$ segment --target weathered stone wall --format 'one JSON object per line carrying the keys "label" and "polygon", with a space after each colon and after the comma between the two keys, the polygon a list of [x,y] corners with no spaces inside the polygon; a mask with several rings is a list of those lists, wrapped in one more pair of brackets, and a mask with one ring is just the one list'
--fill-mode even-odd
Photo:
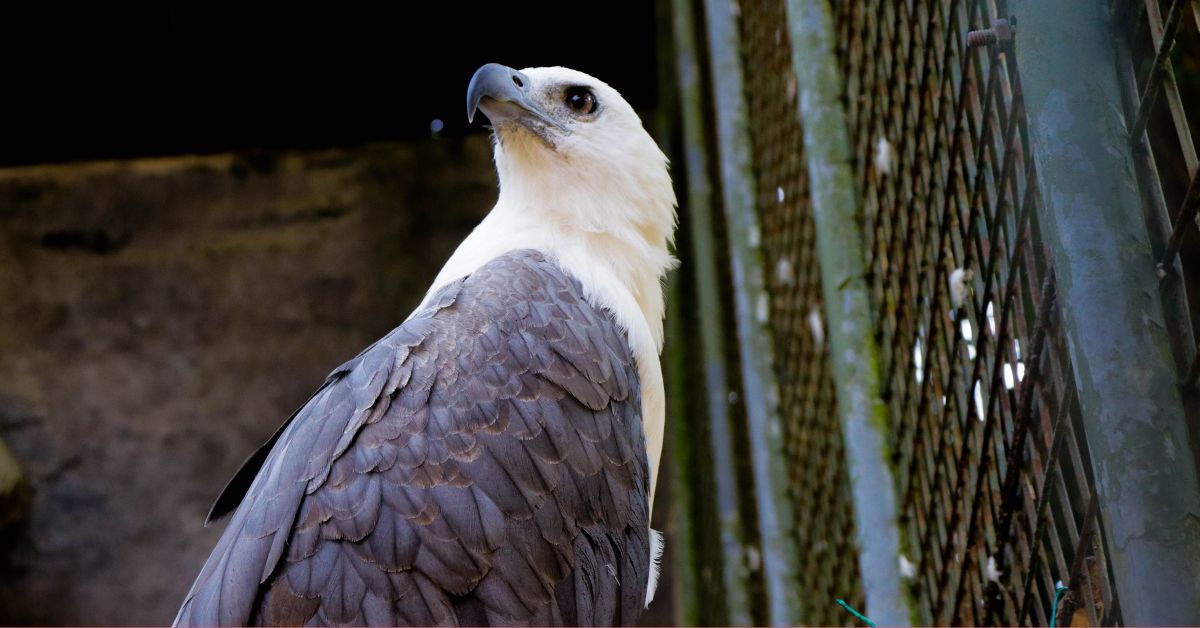
{"label": "weathered stone wall", "polygon": [[167,624],[223,526],[200,527],[210,502],[240,463],[320,382],[328,371],[400,322],[419,300],[441,263],[494,202],[496,187],[485,137],[319,151],[154,159],[0,170],[0,435],[23,467],[35,490],[26,526],[5,532],[0,549],[0,624]]}

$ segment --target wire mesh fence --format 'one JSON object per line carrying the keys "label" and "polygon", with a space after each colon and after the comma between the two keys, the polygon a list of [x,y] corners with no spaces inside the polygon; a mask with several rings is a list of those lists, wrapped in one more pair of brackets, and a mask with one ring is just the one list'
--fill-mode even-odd
{"label": "wire mesh fence", "polygon": [[[1054,255],[1040,219],[1045,210],[1018,65],[1023,51],[1018,26],[1005,0],[867,0],[830,3],[853,163],[888,424],[885,429],[900,507],[902,549],[898,557],[916,623],[947,625],[1117,625],[1123,622],[1105,510],[1083,412]],[[770,333],[790,497],[795,507],[793,563],[802,621],[823,625],[856,623],[834,600],[863,604],[854,514],[825,329],[821,277],[788,22],[794,1],[742,0],[694,10],[700,20],[735,20],[756,223],[748,244],[760,254],[767,296],[755,308]],[[1186,0],[1117,0],[1107,7],[1125,99],[1123,112],[1159,276],[1159,289],[1188,417],[1197,422],[1197,311],[1195,223],[1200,197],[1197,122],[1200,82],[1180,75],[1200,76],[1200,3]],[[723,274],[721,291],[740,290],[737,281]],[[749,604],[761,603],[762,588],[750,587]],[[1067,587],[1052,619],[1058,585]],[[724,150],[709,139],[704,151]]]}
{"label": "wire mesh fence", "polygon": [[968,32],[1008,17],[1003,7],[986,2],[842,3],[835,20],[844,46],[840,51],[862,200],[883,371],[908,542],[906,559],[915,565],[914,591],[922,619],[936,623],[995,624],[1046,623],[1058,579],[1072,587],[1071,605],[1086,609],[1092,622],[1112,623],[1116,618],[1102,542],[1097,542],[1095,497],[1073,397],[1076,393],[1055,310],[1053,265],[1042,244],[1036,217],[1038,199],[1012,42],[968,48]]}

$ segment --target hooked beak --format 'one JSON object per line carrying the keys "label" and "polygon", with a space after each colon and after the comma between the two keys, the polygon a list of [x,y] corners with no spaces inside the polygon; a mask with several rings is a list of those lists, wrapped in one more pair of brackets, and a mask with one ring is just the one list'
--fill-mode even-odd
{"label": "hooked beak", "polygon": [[479,68],[470,81],[467,94],[467,105],[468,121],[472,122],[477,110],[482,109],[494,126],[507,121],[533,118],[544,124],[565,131],[564,127],[548,115],[532,101],[528,94],[531,82],[528,77],[514,69],[500,64],[490,63]]}

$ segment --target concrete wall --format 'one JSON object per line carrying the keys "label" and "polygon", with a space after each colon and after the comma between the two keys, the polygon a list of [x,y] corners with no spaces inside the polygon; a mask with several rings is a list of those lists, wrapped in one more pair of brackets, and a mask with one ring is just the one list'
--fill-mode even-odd
{"label": "concrete wall", "polygon": [[0,435],[21,463],[35,491],[26,525],[4,531],[0,548],[0,624],[166,624],[173,614],[223,526],[200,527],[209,504],[240,463],[318,385],[326,373],[401,321],[418,301],[441,263],[495,200],[496,186],[486,137],[318,151],[137,160],[0,170]]}

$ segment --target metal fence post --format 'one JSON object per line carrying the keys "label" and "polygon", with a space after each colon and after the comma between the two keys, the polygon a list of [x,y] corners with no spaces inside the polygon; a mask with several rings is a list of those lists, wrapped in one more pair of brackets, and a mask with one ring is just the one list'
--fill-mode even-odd
{"label": "metal fence post", "polygon": [[1072,3],[1013,0],[1009,7],[1020,21],[1021,73],[1043,212],[1038,216],[1055,263],[1063,327],[1074,369],[1086,436],[1123,620],[1129,625],[1192,625],[1200,623],[1200,491],[1178,384],[1175,377],[1148,234],[1139,209],[1140,204],[1116,72],[1114,33],[1104,2],[1085,12]]}
{"label": "metal fence post", "polygon": [[894,477],[889,463],[886,410],[880,396],[879,363],[866,278],[867,271],[847,126],[835,49],[833,25],[827,0],[788,0],[787,13],[794,71],[796,72],[800,115],[804,132],[804,147],[815,224],[832,364],[855,513],[860,569],[868,616],[882,625],[909,625],[911,617],[899,570],[900,540]]}
{"label": "metal fence post", "polygon": [[733,299],[737,326],[749,446],[760,537],[763,578],[768,600],[766,618],[772,625],[796,625],[802,621],[795,569],[794,513],[787,487],[788,460],[784,457],[778,388],[773,367],[773,349],[767,322],[768,301],[759,246],[760,232],[754,205],[754,187],[740,57],[737,3],[731,0],[705,0],[716,119],[717,149],[734,290]]}
{"label": "metal fence post", "polygon": [[692,250],[687,271],[694,276],[699,337],[698,352],[702,363],[705,407],[711,435],[708,452],[696,451],[683,425],[676,424],[680,451],[697,459],[710,459],[716,492],[715,503],[721,552],[720,578],[724,596],[725,618],[698,617],[700,603],[694,600],[683,608],[682,617],[696,619],[703,623],[727,622],[732,625],[752,625],[749,574],[744,559],[745,527],[739,517],[742,488],[739,484],[734,462],[736,454],[730,421],[724,335],[722,324],[722,298],[714,228],[715,193],[709,179],[708,146],[704,108],[706,97],[702,73],[701,45],[696,40],[697,26],[692,18],[692,3],[688,0],[671,0],[683,131],[684,166],[687,174],[686,222]]}

